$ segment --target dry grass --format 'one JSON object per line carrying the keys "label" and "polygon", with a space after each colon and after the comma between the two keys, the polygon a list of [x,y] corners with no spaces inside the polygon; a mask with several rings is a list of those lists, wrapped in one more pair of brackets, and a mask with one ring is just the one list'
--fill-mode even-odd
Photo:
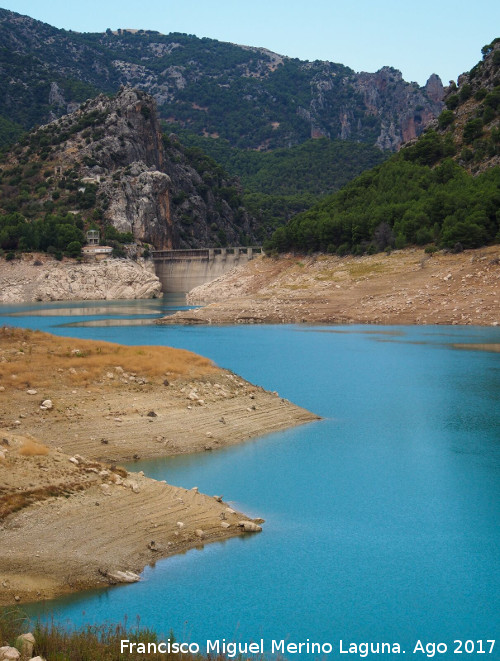
{"label": "dry grass", "polygon": [[188,351],[168,347],[124,346],[112,343],[56,337],[43,332],[3,327],[0,330],[0,353],[4,362],[0,362],[0,383],[5,386],[11,385],[18,388],[40,387],[50,385],[54,379],[72,384],[87,384],[102,378],[105,373],[119,366],[126,372],[153,379],[185,377],[196,378],[212,372],[215,368],[210,360]]}
{"label": "dry grass", "polygon": [[66,621],[63,626],[52,622],[44,623],[39,621],[34,624],[20,608],[5,608],[0,611],[0,644],[9,644],[14,646],[19,635],[32,631],[36,642],[34,653],[44,658],[55,661],[142,661],[146,658],[151,661],[228,661],[228,655],[210,655],[172,652],[166,653],[152,651],[146,654],[135,651],[121,653],[121,640],[126,639],[136,643],[143,643],[148,650],[148,644],[157,644],[170,638],[176,640],[172,635],[159,635],[154,631],[139,626],[139,617],[135,625],[128,625],[126,616],[124,623],[114,624],[90,625],[78,630]]}
{"label": "dry grass", "polygon": [[43,444],[39,442],[35,441],[31,439],[25,439],[18,453],[23,456],[44,456],[49,453],[49,449]]}
{"label": "dry grass", "polygon": [[73,492],[85,489],[85,485],[79,482],[75,482],[62,485],[51,485],[44,487],[29,489],[21,492],[9,493],[0,496],[0,521],[9,515],[26,507],[36,502],[40,502],[52,497],[66,496]]}
{"label": "dry grass", "polygon": [[355,279],[363,277],[367,277],[371,275],[383,273],[387,271],[387,266],[380,262],[370,263],[366,261],[352,264],[348,264],[347,268],[351,277],[351,278]]}

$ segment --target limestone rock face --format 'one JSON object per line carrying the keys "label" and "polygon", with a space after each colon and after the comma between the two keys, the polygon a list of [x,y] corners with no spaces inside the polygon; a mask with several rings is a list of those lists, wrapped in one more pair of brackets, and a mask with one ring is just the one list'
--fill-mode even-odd
{"label": "limestone rock face", "polygon": [[151,262],[140,260],[135,261],[126,259],[109,259],[101,262],[89,264],[48,260],[40,266],[36,266],[24,260],[10,265],[6,264],[0,268],[0,303],[10,303],[40,301],[75,300],[104,300],[150,298],[161,296],[161,284],[154,272],[154,268]]}
{"label": "limestone rock face", "polygon": [[444,90],[440,79],[437,75],[433,74],[424,88],[419,87],[416,83],[408,83],[403,80],[401,72],[391,67],[385,67],[374,73],[358,73],[352,87],[359,93],[363,95],[364,103],[368,113],[380,122],[379,133],[375,142],[380,148],[395,151],[404,143],[417,137],[435,117],[439,115],[443,107],[443,100]]}
{"label": "limestone rock face", "polygon": [[[170,248],[190,248],[259,243],[255,234],[256,222],[243,207],[240,184],[198,150],[190,150],[183,146],[175,135],[163,136],[160,129],[155,100],[145,92],[122,86],[115,97],[100,95],[86,102],[75,111],[33,132],[33,141],[38,147],[42,140],[51,142],[51,165],[46,180],[46,200],[49,205],[60,197],[60,191],[72,186],[76,193],[59,206],[61,213],[82,214],[86,220],[96,219],[104,232],[109,224],[122,233],[131,233],[138,247],[137,254],[143,254],[142,245],[147,244],[158,250]],[[61,91],[55,83],[52,90],[53,102],[62,101]]]}
{"label": "limestone rock face", "polygon": [[172,233],[169,194],[171,180],[168,175],[157,170],[150,171],[142,162],[134,162],[131,176],[121,179],[119,187],[109,189],[109,197],[110,203],[108,214],[114,226],[121,232],[131,232],[136,237],[155,246],[162,247],[172,247]]}
{"label": "limestone rock face", "polygon": [[444,88],[441,80],[439,76],[433,73],[429,78],[425,86],[425,90],[430,99],[435,102],[438,103],[442,102],[444,97]]}

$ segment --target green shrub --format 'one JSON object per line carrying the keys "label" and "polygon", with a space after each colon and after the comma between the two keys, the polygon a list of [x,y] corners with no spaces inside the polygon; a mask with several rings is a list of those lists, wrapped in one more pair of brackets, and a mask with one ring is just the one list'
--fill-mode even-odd
{"label": "green shrub", "polygon": [[454,119],[454,115],[453,111],[449,110],[444,110],[440,115],[438,119],[438,125],[440,129],[443,129],[447,127],[453,123]]}
{"label": "green shrub", "polygon": [[464,142],[468,144],[472,143],[473,141],[481,136],[483,132],[483,122],[480,118],[476,118],[468,121],[464,126],[463,135]]}

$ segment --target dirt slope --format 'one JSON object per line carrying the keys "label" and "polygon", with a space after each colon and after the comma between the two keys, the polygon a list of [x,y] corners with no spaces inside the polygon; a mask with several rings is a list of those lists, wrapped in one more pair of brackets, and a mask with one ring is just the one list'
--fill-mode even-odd
{"label": "dirt slope", "polygon": [[260,258],[190,292],[188,299],[193,304],[209,304],[200,309],[180,312],[158,323],[206,323],[221,324],[244,323],[312,323],[439,324],[458,324],[493,325],[500,323],[500,246],[493,246],[485,249],[465,251],[456,255],[440,252],[430,256],[418,248],[363,257],[309,256],[289,256],[277,258]]}
{"label": "dirt slope", "polygon": [[171,486],[116,467],[118,461],[196,451],[208,451],[272,431],[318,419],[313,415],[192,353],[163,347],[124,347],[107,343],[58,338],[40,332],[0,328],[0,604],[47,598],[70,591],[136,579],[124,572],[139,573],[145,565],[174,553],[246,532],[239,522],[247,521],[251,528],[255,522],[234,511],[217,498],[203,495],[194,490]]}

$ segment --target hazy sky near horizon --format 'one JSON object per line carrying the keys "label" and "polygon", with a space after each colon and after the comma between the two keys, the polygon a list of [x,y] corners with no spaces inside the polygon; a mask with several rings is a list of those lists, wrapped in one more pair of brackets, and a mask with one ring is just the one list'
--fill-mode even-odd
{"label": "hazy sky near horizon", "polygon": [[344,64],[358,71],[375,71],[386,64],[401,70],[405,79],[424,84],[431,73],[438,73],[445,84],[473,66],[481,59],[481,47],[500,35],[500,2],[496,0],[477,0],[474,4],[468,0],[421,0],[413,4],[402,0],[273,0],[214,0],[210,2],[203,0],[86,0],[82,2],[67,0],[0,0],[0,7],[30,16],[59,28],[83,32],[102,32],[108,28],[139,28],[156,30],[163,33],[180,32],[241,44],[264,47],[281,54],[306,60],[327,60]]}

